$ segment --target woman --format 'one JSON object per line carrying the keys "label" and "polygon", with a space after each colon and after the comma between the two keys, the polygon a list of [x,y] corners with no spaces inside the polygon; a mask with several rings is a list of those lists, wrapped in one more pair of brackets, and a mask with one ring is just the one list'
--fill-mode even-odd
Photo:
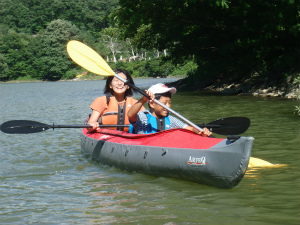
{"label": "woman", "polygon": [[[93,131],[99,128],[99,124],[117,124],[119,125],[130,124],[128,119],[127,112],[137,101],[131,97],[133,93],[132,88],[117,78],[113,76],[109,76],[107,79],[105,88],[104,92],[105,96],[99,97],[94,100],[90,107],[93,110],[91,115],[87,124],[91,125],[93,127],[88,129],[89,131]],[[120,69],[116,69],[114,72],[134,85],[133,79],[128,71]],[[128,131],[128,128],[117,127],[113,129]]]}

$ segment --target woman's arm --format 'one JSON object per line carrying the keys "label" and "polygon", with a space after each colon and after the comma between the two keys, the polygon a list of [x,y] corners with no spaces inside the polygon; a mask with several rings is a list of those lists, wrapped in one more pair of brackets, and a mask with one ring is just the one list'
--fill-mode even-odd
{"label": "woman's arm", "polygon": [[93,110],[88,122],[86,123],[92,126],[92,128],[87,128],[89,132],[96,130],[99,126],[98,119],[99,121],[100,116],[100,112],[99,112],[95,110]]}

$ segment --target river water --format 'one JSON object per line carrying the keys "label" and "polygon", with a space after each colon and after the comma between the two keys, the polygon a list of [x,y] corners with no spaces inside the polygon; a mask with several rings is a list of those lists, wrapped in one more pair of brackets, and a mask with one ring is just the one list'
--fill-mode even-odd
{"label": "river water", "polygon": [[[93,162],[90,158],[85,158],[80,148],[80,137],[81,129],[58,129],[32,134],[8,134],[0,133],[0,224],[143,224],[185,225],[190,224],[255,225],[300,224],[300,172],[299,168],[300,158],[300,117],[292,114],[297,101],[278,98],[261,98],[245,96],[224,96],[201,92],[178,92],[172,99],[172,109],[197,124],[231,116],[242,116],[251,118],[251,126],[244,135],[255,137],[252,156],[282,166],[274,167],[249,169],[239,185],[231,189],[221,189],[180,180],[126,172]],[[81,124],[91,111],[88,107],[96,97],[101,96],[105,81],[71,81],[67,82],[17,83],[0,84],[0,123],[10,120],[24,119],[37,121],[49,124]],[[169,81],[173,79],[140,79],[135,81],[138,87],[144,89],[155,83]]]}

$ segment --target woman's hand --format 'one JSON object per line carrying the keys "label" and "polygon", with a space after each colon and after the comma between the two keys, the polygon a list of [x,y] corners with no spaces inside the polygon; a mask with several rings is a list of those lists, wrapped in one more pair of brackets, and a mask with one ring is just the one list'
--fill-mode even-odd
{"label": "woman's hand", "polygon": [[100,127],[99,126],[98,120],[100,117],[100,112],[99,112],[95,110],[94,109],[87,123],[89,125],[93,127],[91,128],[87,128],[90,132],[95,130]]}
{"label": "woman's hand", "polygon": [[88,122],[88,125],[92,126],[92,128],[88,128],[89,131],[93,131],[97,129],[98,127],[99,129],[99,123],[97,122]]}

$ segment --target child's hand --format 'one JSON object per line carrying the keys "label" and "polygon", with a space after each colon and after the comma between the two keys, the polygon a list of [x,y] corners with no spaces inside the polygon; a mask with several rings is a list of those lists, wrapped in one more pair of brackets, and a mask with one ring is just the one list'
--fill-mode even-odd
{"label": "child's hand", "polygon": [[146,93],[150,96],[150,100],[145,96],[143,97],[143,101],[146,102],[149,100],[150,102],[154,100],[155,99],[155,95],[150,91],[145,90]]}
{"label": "child's hand", "polygon": [[200,134],[199,135],[206,137],[207,136],[209,136],[213,133],[211,132],[206,128],[203,128],[203,131],[198,133]]}

